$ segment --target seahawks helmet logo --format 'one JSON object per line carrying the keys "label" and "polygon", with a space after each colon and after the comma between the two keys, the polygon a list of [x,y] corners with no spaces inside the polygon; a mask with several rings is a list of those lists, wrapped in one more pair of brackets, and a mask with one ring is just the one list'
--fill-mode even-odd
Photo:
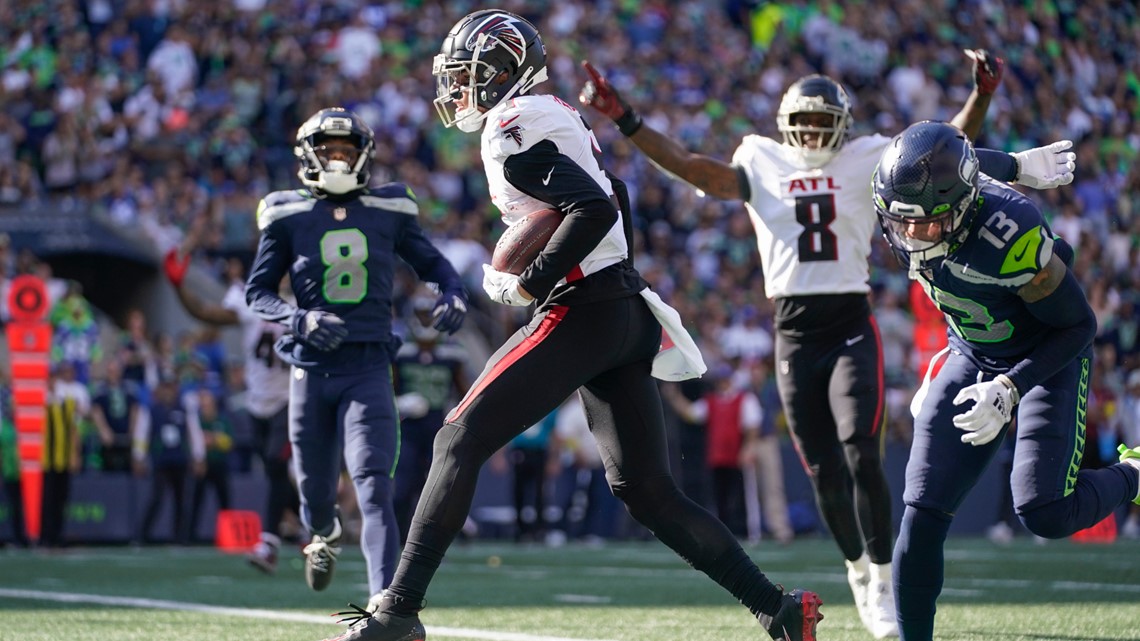
{"label": "seahawks helmet logo", "polygon": [[526,48],[526,43],[512,16],[501,14],[495,14],[486,19],[468,38],[464,47],[469,51],[475,52],[477,48],[485,50],[493,48],[496,43],[502,46],[515,60],[517,64],[522,64]]}
{"label": "seahawks helmet logo", "polygon": [[958,169],[961,180],[967,184],[975,184],[975,178],[979,170],[979,163],[975,151],[971,145],[966,145],[964,154],[960,161]]}

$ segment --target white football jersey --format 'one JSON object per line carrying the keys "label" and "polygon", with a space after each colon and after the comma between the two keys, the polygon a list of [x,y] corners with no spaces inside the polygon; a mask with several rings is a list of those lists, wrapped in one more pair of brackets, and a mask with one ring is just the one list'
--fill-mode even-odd
{"label": "white football jersey", "polygon": [[[549,95],[523,96],[501,103],[487,113],[481,137],[481,152],[493,204],[500,210],[502,219],[509,227],[531,212],[554,207],[521,191],[505,179],[503,165],[508,157],[526,150],[544,140],[552,141],[559,151],[578,165],[601,186],[606,195],[613,197],[613,186],[601,167],[595,154],[600,154],[600,145],[575,108],[559,98]],[[627,214],[619,211],[619,217],[604,239],[579,264],[583,277],[626,259],[628,249],[621,217]]]}
{"label": "white football jersey", "polygon": [[287,406],[289,398],[289,367],[278,358],[273,348],[277,339],[287,331],[286,327],[278,323],[264,321],[253,312],[246,303],[243,283],[234,283],[227,291],[222,302],[223,307],[234,312],[239,318],[242,334],[242,348],[245,356],[244,375],[246,386],[246,403],[249,413],[260,418],[269,418]]}
{"label": "white football jersey", "polygon": [[876,134],[849,140],[823,167],[804,169],[789,151],[789,147],[773,139],[757,135],[746,136],[733,155],[733,165],[742,168],[748,179],[752,199],[746,203],[756,234],[765,277],[766,295],[771,298],[802,295],[856,293],[868,293],[868,260],[872,238],[878,226],[872,200],[871,181],[881,153],[890,141],[888,137]]}

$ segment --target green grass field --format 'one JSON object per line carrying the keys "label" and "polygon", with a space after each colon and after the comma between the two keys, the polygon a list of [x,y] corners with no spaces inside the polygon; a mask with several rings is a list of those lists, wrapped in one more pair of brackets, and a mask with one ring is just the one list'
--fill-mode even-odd
{"label": "green grass field", "polygon": [[[265,576],[247,567],[241,557],[221,554],[209,548],[77,548],[58,554],[0,551],[0,641],[316,641],[339,630],[330,614],[351,601],[363,604],[367,597],[362,560],[357,549],[346,549],[331,588],[314,594],[303,585],[300,554],[284,560],[276,576]],[[614,544],[598,549],[571,546],[555,549],[481,543],[455,547],[436,578],[423,617],[431,639],[519,641],[728,641],[768,639],[746,611],[657,543]],[[1140,544],[1080,545],[1065,541],[1039,546],[1022,538],[1005,548],[977,539],[952,539],[947,550],[947,580],[936,623],[939,640],[1062,641],[1140,640]],[[764,543],[748,550],[772,579],[787,586],[809,587],[822,594],[826,619],[817,631],[822,640],[871,640],[860,626],[836,549],[830,541],[811,539],[785,547]]]}

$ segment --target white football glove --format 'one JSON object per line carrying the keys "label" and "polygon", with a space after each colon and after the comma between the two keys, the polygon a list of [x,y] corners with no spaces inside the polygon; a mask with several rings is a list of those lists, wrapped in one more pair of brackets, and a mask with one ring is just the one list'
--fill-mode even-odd
{"label": "white football glove", "polygon": [[524,297],[519,290],[518,281],[518,276],[496,270],[487,264],[483,264],[484,271],[483,288],[492,301],[511,306],[527,306],[534,300]]}
{"label": "white football glove", "polygon": [[1045,146],[1011,154],[1018,163],[1018,176],[1014,182],[1035,189],[1051,189],[1071,183],[1074,177],[1076,154],[1067,150],[1072,147],[1072,141],[1062,140]]}
{"label": "white football glove", "polygon": [[991,442],[1011,420],[1013,409],[1019,400],[1019,395],[1012,381],[1003,374],[990,381],[976,383],[960,390],[954,400],[954,405],[960,405],[968,401],[974,401],[974,406],[966,412],[956,415],[953,419],[954,426],[968,433],[961,436],[961,442],[977,446]]}
{"label": "white football glove", "polygon": [[409,392],[396,397],[396,408],[401,419],[416,419],[421,418],[427,414],[430,409],[430,403],[422,394],[415,392]]}

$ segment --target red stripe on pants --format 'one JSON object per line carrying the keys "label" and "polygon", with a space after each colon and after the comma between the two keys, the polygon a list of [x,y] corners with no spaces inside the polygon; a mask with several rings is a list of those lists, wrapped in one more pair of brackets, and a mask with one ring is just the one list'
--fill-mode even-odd
{"label": "red stripe on pants", "polygon": [[461,402],[448,416],[446,420],[450,422],[460,415],[469,405],[472,400],[481,393],[494,380],[516,362],[540,344],[565,317],[568,307],[564,306],[554,306],[547,312],[545,317],[540,323],[536,331],[506,353],[468,393]]}

